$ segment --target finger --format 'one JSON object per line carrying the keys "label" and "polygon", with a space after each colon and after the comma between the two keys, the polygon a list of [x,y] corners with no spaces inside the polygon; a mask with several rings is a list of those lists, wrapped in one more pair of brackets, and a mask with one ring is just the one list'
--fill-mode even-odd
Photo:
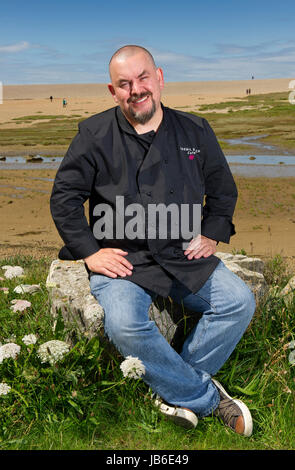
{"label": "finger", "polygon": [[212,254],[212,250],[210,249],[204,249],[202,250],[195,255],[194,256],[195,259],[198,259],[202,257],[207,257],[211,255]]}
{"label": "finger", "polygon": [[112,251],[123,256],[126,256],[128,253],[129,252],[116,248],[112,248]]}
{"label": "finger", "polygon": [[115,273],[123,277],[125,277],[127,274],[131,276],[132,272],[133,271],[129,270],[119,262],[119,263],[112,260],[106,264],[106,267],[110,270],[111,270]]}
{"label": "finger", "polygon": [[123,265],[129,270],[132,270],[133,269],[133,265],[127,260],[124,258],[120,256],[116,256],[117,261]]}
{"label": "finger", "polygon": [[200,249],[202,241],[201,237],[197,237],[197,238],[192,239],[189,244],[184,253],[185,255],[192,251],[192,250],[196,250]]}
{"label": "finger", "polygon": [[117,257],[109,261],[111,262],[113,266],[115,266],[120,269],[125,273],[129,275],[131,275],[133,271],[133,267],[128,261],[121,257]]}
{"label": "finger", "polygon": [[102,268],[100,272],[104,275],[112,278],[117,278],[117,274],[111,271],[106,268]]}
{"label": "finger", "polygon": [[202,247],[201,249],[193,250],[188,254],[188,259],[196,258],[195,259],[202,257],[204,253],[206,253],[208,248],[206,247]]}

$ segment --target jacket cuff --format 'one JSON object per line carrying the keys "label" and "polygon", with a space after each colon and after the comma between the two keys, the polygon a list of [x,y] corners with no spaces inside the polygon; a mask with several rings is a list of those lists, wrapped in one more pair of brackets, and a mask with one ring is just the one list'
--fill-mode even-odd
{"label": "jacket cuff", "polygon": [[210,216],[202,220],[201,227],[201,234],[211,239],[215,240],[219,242],[220,241],[225,243],[229,243],[230,237],[236,233],[234,224],[230,221],[224,217],[218,216]]}
{"label": "jacket cuff", "polygon": [[60,251],[58,257],[62,260],[78,260],[83,259],[99,251],[100,247],[96,240],[94,240],[90,243],[84,244],[79,245],[79,247],[74,247],[69,245],[65,245]]}

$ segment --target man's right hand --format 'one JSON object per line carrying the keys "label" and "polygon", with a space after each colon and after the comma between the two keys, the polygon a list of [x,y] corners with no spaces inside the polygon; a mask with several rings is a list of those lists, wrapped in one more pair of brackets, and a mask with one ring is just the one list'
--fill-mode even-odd
{"label": "man's right hand", "polygon": [[88,267],[90,271],[114,278],[118,276],[124,277],[127,275],[131,275],[133,267],[129,261],[124,258],[128,253],[128,252],[115,248],[103,248],[95,253],[83,259]]}

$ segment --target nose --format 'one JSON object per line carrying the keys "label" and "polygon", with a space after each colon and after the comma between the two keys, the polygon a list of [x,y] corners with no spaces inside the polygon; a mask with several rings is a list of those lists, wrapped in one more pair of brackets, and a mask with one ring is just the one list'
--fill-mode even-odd
{"label": "nose", "polygon": [[131,83],[130,90],[130,92],[131,96],[133,94],[140,94],[140,87],[139,83],[135,80]]}

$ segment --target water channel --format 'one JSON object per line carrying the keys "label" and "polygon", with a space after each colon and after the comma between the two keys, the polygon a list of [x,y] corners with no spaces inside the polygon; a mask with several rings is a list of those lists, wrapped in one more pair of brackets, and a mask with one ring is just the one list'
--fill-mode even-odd
{"label": "water channel", "polygon": [[[295,156],[285,152],[279,155],[274,153],[277,151],[275,146],[266,144],[258,140],[267,135],[261,135],[259,136],[253,136],[236,139],[223,139],[223,141],[233,145],[249,145],[252,151],[245,155],[225,155],[233,174],[248,177],[295,177]],[[0,169],[20,170],[37,169],[57,169],[62,161],[63,156],[43,156],[37,155],[32,159],[22,156],[0,156]],[[263,151],[263,154],[255,154],[255,148]]]}

